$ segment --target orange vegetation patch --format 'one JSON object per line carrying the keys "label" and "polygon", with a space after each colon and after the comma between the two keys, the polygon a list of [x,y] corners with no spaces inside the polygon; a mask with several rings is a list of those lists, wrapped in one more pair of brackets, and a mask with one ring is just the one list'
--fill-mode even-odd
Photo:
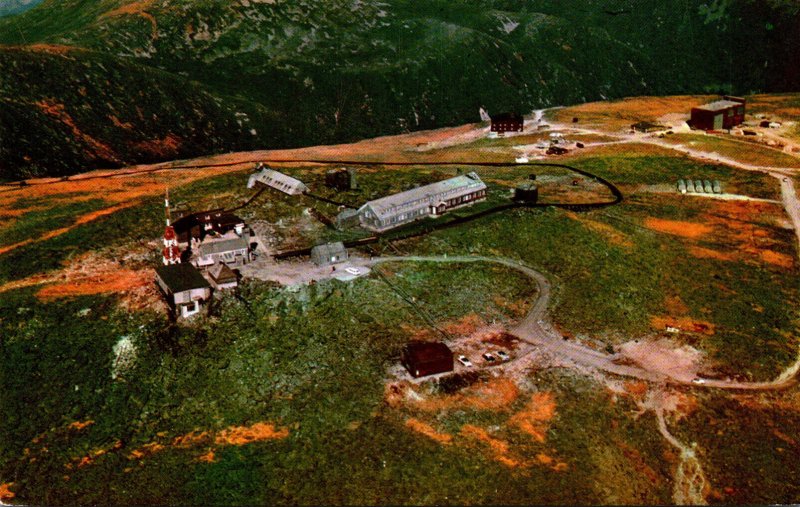
{"label": "orange vegetation patch", "polygon": [[78,51],[86,51],[82,48],[73,46],[54,44],[37,43],[24,46],[21,48],[28,50],[53,54],[65,55],[71,52]]}
{"label": "orange vegetation patch", "polygon": [[102,17],[111,17],[123,15],[135,15],[140,14],[153,6],[155,0],[140,0],[124,4],[117,8],[103,14]]}
{"label": "orange vegetation patch", "polygon": [[69,282],[46,286],[37,292],[37,296],[41,299],[48,299],[119,292],[123,292],[149,285],[152,281],[152,275],[146,271],[120,270],[112,272],[101,273],[83,278],[76,279]]}
{"label": "orange vegetation patch", "polygon": [[471,408],[477,410],[488,410],[497,411],[506,409],[519,397],[519,389],[513,380],[506,378],[493,378],[485,383],[474,385],[461,392],[451,395],[426,398],[409,401],[413,407],[426,411],[438,411],[456,408]]}
{"label": "orange vegetation patch", "polygon": [[692,332],[710,336],[715,334],[715,325],[706,321],[695,320],[687,316],[678,317],[662,316],[653,316],[651,319],[651,324],[654,329],[663,330],[667,327],[674,327],[686,332]]}
{"label": "orange vegetation patch", "polygon": [[232,427],[223,431],[219,432],[215,440],[216,444],[231,445],[244,445],[258,441],[281,439],[288,437],[290,431],[286,428],[277,429],[273,424],[260,422],[249,426]]}
{"label": "orange vegetation patch", "polygon": [[444,331],[449,334],[456,335],[468,335],[474,333],[479,328],[485,325],[485,323],[481,317],[473,313],[474,314],[469,314],[456,321],[447,323],[442,326]]}
{"label": "orange vegetation patch", "polygon": [[208,432],[199,432],[195,431],[174,438],[172,442],[173,447],[187,448],[211,443],[213,439],[212,435]]}
{"label": "orange vegetation patch", "polygon": [[514,458],[509,455],[509,444],[502,440],[492,437],[485,429],[469,424],[465,424],[460,431],[461,435],[465,437],[479,442],[487,446],[495,460],[509,467],[519,467],[525,464],[518,459]]}
{"label": "orange vegetation patch", "polygon": [[649,465],[645,461],[641,453],[636,449],[621,441],[617,440],[615,442],[618,447],[626,458],[631,461],[638,472],[643,475],[653,484],[659,484],[662,480],[661,476]]}
{"label": "orange vegetation patch", "polygon": [[12,482],[8,483],[0,484],[0,501],[9,501],[13,499],[16,495],[12,490],[11,492],[11,488],[15,483]]}
{"label": "orange vegetation patch", "polygon": [[165,446],[156,442],[153,442],[146,444],[137,449],[133,450],[129,456],[129,459],[141,459],[155,454],[160,452],[165,449]]}
{"label": "orange vegetation patch", "polygon": [[759,250],[758,255],[764,262],[788,269],[794,267],[794,259],[789,255],[771,250]]}
{"label": "orange vegetation patch", "polygon": [[623,387],[626,393],[639,397],[643,396],[648,390],[649,386],[647,382],[641,380],[637,381],[630,380],[623,383]]}
{"label": "orange vegetation patch", "polygon": [[94,424],[94,420],[88,420],[84,421],[76,421],[68,425],[68,429],[80,430],[93,424]]}
{"label": "orange vegetation patch", "polygon": [[452,435],[436,431],[431,425],[414,418],[408,418],[405,424],[407,427],[441,444],[450,444],[452,441]]}
{"label": "orange vegetation patch", "polygon": [[546,439],[546,434],[550,423],[556,412],[556,403],[553,394],[548,392],[538,392],[533,394],[530,400],[521,411],[512,416],[509,421],[511,425],[518,427],[520,430],[532,437],[539,443],[544,443]]}
{"label": "orange vegetation patch", "polygon": [[735,260],[735,256],[729,253],[719,252],[721,251],[700,247],[694,246],[689,248],[689,253],[695,257],[700,258],[712,259],[724,261],[731,261]]}
{"label": "orange vegetation patch", "polygon": [[180,138],[173,134],[169,134],[162,139],[153,139],[136,143],[133,147],[138,151],[154,156],[163,157],[173,157],[178,155],[182,143]]}
{"label": "orange vegetation patch", "polygon": [[567,212],[568,217],[579,222],[590,230],[607,238],[612,244],[626,248],[632,248],[633,244],[627,236],[627,235],[610,225],[603,222],[590,219],[573,212]]}
{"label": "orange vegetation patch", "polygon": [[209,450],[207,453],[200,456],[196,459],[201,462],[211,463],[215,461],[215,454],[214,450]]}
{"label": "orange vegetation patch", "polygon": [[671,314],[685,314],[689,312],[689,309],[678,295],[670,295],[665,298],[665,309]]}
{"label": "orange vegetation patch", "polygon": [[715,202],[713,208],[704,216],[709,224],[720,230],[724,229],[726,234],[735,244],[730,255],[737,254],[755,259],[761,262],[788,269],[794,267],[795,262],[792,256],[775,250],[786,246],[782,239],[773,237],[771,230],[780,218],[784,217],[785,213],[780,204],[760,202],[732,201]]}
{"label": "orange vegetation patch", "polygon": [[650,217],[645,220],[645,226],[653,230],[688,238],[698,238],[708,234],[713,230],[710,226],[691,222],[670,220],[654,218]]}
{"label": "orange vegetation patch", "polygon": [[47,99],[34,103],[38,108],[47,115],[58,120],[70,128],[74,137],[83,142],[91,149],[91,153],[96,159],[100,159],[112,162],[119,162],[118,158],[111,148],[85,133],[81,131],[75,123],[72,117],[67,113],[63,104],[57,102],[53,99]]}

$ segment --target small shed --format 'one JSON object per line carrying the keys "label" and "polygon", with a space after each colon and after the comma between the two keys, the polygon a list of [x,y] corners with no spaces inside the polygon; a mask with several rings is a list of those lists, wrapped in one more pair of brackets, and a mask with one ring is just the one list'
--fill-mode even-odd
{"label": "small shed", "polygon": [[325,184],[329,187],[341,191],[356,190],[358,187],[356,179],[356,170],[352,168],[346,169],[342,168],[330,170],[325,173]]}
{"label": "small shed", "polygon": [[713,186],[713,192],[717,194],[719,194],[723,193],[722,190],[722,186],[719,180],[714,180],[712,184]]}
{"label": "small shed", "polygon": [[329,266],[347,261],[349,257],[347,250],[342,242],[336,242],[318,245],[312,248],[311,253],[312,262],[319,266]]}
{"label": "small shed", "polygon": [[446,344],[439,342],[428,342],[414,341],[409,343],[404,347],[401,358],[401,362],[414,378],[453,371],[454,367],[453,353]]}
{"label": "small shed", "polygon": [[678,181],[677,186],[678,191],[683,194],[687,192],[687,186],[684,180],[682,179]]}
{"label": "small shed", "polygon": [[527,182],[519,185],[515,188],[514,193],[514,200],[520,202],[524,202],[533,203],[537,202],[538,198],[538,188],[536,184],[531,182]]}
{"label": "small shed", "polygon": [[695,180],[694,182],[695,192],[698,193],[702,193],[704,192],[704,188],[703,184],[701,180]]}
{"label": "small shed", "polygon": [[687,193],[695,193],[695,188],[693,180],[687,179],[685,183]]}
{"label": "small shed", "polygon": [[662,125],[649,122],[645,121],[641,121],[631,125],[631,129],[638,132],[646,133],[650,133],[660,131],[667,130],[668,127]]}
{"label": "small shed", "polygon": [[173,313],[179,318],[189,318],[199,313],[211,296],[211,287],[208,282],[192,264],[173,264],[156,268],[156,282],[164,295]]}
{"label": "small shed", "polygon": [[711,181],[707,180],[703,180],[703,189],[705,193],[713,193],[713,187]]}
{"label": "small shed", "polygon": [[210,268],[208,271],[209,278],[213,287],[218,290],[222,290],[232,288],[236,288],[238,285],[238,278],[235,272],[224,263],[218,263]]}

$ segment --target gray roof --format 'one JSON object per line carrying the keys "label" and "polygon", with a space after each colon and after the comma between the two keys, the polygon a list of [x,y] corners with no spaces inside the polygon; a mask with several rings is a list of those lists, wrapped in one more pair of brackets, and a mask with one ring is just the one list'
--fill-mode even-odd
{"label": "gray roof", "polygon": [[699,109],[716,112],[724,110],[735,107],[742,106],[745,104],[728,100],[720,100],[714,102],[696,107]]}
{"label": "gray roof", "polygon": [[361,209],[368,207],[379,217],[390,216],[409,208],[417,208],[423,204],[438,204],[439,200],[447,199],[486,189],[486,186],[475,172],[470,173],[409,190],[368,202]]}
{"label": "gray roof", "polygon": [[207,281],[192,264],[182,264],[168,265],[156,268],[157,275],[173,293],[178,293],[194,289],[207,288],[211,288]]}
{"label": "gray roof", "polygon": [[334,255],[340,255],[346,253],[346,248],[342,242],[332,242],[334,243],[329,243],[317,245],[312,248],[311,255],[314,256],[320,256],[324,258],[328,258]]}
{"label": "gray roof", "polygon": [[248,181],[248,188],[252,188],[256,181],[260,182],[270,187],[288,194],[297,194],[305,192],[309,189],[304,183],[297,179],[271,169],[265,169],[251,175]]}
{"label": "gray roof", "polygon": [[214,239],[206,239],[199,247],[199,254],[203,256],[245,249],[249,248],[247,237],[237,237],[232,238]]}

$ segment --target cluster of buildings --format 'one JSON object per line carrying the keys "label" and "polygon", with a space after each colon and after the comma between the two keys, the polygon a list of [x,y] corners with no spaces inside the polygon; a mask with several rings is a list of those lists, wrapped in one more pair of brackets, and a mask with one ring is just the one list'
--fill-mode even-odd
{"label": "cluster of buildings", "polygon": [[[166,226],[163,239],[162,266],[156,270],[156,282],[164,295],[174,315],[179,318],[186,318],[199,313],[212,296],[212,292],[236,287],[239,281],[235,269],[252,261],[251,230],[242,219],[230,212],[218,210],[187,214],[179,217],[173,222],[170,215],[169,198],[165,198]],[[438,217],[449,211],[485,200],[487,196],[487,186],[474,171],[370,201],[359,208],[346,210],[337,217],[337,224],[345,222],[376,232],[384,232],[429,217]],[[289,195],[309,194],[309,188],[297,179],[261,165],[249,178],[247,186],[253,188],[259,184]],[[348,250],[341,241],[314,246],[311,251],[311,259],[317,266],[330,266],[348,261]],[[331,170],[325,174],[326,185],[343,190],[356,188],[355,171],[347,169]],[[535,199],[535,186],[520,191],[526,200]]]}
{"label": "cluster of buildings", "polygon": [[234,269],[251,261],[250,231],[245,222],[232,213],[219,210],[185,215],[172,222],[170,213],[169,198],[165,197],[166,225],[163,238],[162,265],[156,269],[156,283],[165,297],[172,313],[178,318],[187,318],[199,313],[211,299],[212,291],[234,288],[238,285],[238,277]]}

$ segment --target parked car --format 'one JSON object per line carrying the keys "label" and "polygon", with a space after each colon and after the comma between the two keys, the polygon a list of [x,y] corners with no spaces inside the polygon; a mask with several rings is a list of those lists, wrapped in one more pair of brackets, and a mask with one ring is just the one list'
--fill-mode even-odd
{"label": "parked car", "polygon": [[472,367],[472,364],[470,360],[464,355],[460,355],[457,359],[462,365],[468,368]]}
{"label": "parked car", "polygon": [[358,275],[361,273],[359,269],[355,267],[349,267],[345,269],[346,272],[353,275]]}
{"label": "parked car", "polygon": [[503,350],[498,350],[494,352],[500,359],[504,361],[508,361],[510,358],[509,354]]}
{"label": "parked car", "polygon": [[496,361],[496,358],[491,353],[487,352],[482,354],[483,359],[487,361],[488,362],[492,362]]}
{"label": "parked car", "polygon": [[696,384],[701,385],[706,383],[706,380],[702,378],[694,378],[693,380],[692,378],[692,383]]}

